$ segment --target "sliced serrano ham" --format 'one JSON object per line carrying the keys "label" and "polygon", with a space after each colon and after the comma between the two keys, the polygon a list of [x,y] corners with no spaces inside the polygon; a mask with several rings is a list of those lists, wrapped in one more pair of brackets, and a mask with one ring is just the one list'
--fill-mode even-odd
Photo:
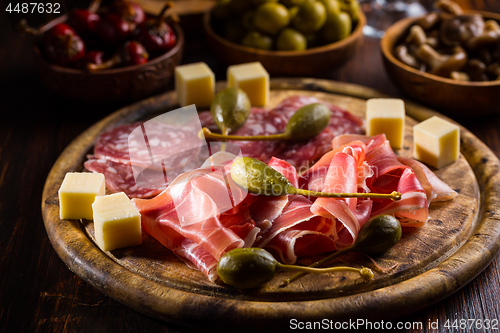
{"label": "sliced serrano ham", "polygon": [[[189,256],[185,256],[197,267],[203,267],[203,271],[209,278],[213,278],[214,270],[212,256],[217,262],[223,254],[235,248],[252,245],[259,231],[249,213],[248,204],[252,199],[245,201],[247,193],[236,186],[232,181],[229,174],[230,164],[226,164],[226,159],[222,159],[224,164],[199,169],[184,173],[175,179],[162,193],[151,199],[132,199],[141,214],[141,223],[145,231],[173,251],[178,254],[189,249]],[[187,248],[185,239],[197,244]],[[221,160],[215,157],[212,161]]]}

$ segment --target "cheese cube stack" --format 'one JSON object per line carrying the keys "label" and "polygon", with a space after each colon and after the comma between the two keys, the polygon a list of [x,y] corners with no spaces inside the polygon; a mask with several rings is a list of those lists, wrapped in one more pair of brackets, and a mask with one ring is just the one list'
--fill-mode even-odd
{"label": "cheese cube stack", "polygon": [[103,251],[108,251],[120,248],[142,244],[141,221],[140,214],[138,210],[125,193],[121,192],[110,195],[97,197],[92,205],[94,212],[94,224],[95,238],[98,245]]}
{"label": "cheese cube stack", "polygon": [[215,81],[215,76],[212,70],[203,62],[195,63],[175,67],[175,81],[177,97],[179,104],[183,107],[188,105],[195,104],[197,108],[205,108],[210,106],[214,97]]}
{"label": "cheese cube stack", "polygon": [[244,64],[229,66],[227,71],[228,87],[234,87],[242,89],[248,96],[252,106],[258,106],[263,107],[268,103],[269,99],[269,89],[270,91],[269,75],[260,62],[253,62]]}
{"label": "cheese cube stack", "polygon": [[414,158],[434,167],[439,168],[451,163],[458,159],[460,147],[460,138],[459,127],[451,123],[436,116],[434,116],[413,127],[414,143]]}
{"label": "cheese cube stack", "polygon": [[393,99],[376,98],[367,100],[366,120],[367,136],[374,136],[383,133],[385,134],[390,143],[392,148],[398,149],[403,148],[404,144],[405,120],[405,108],[404,101],[400,99]]}
{"label": "cheese cube stack", "polygon": [[93,216],[92,204],[97,196],[104,196],[106,191],[104,175],[100,173],[67,173],[58,192],[59,197],[60,217],[62,219],[86,219],[91,220]]}

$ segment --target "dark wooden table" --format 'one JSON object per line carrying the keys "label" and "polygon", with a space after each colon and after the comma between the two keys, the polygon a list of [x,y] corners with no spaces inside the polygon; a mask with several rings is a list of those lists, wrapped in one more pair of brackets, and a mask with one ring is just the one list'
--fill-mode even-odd
{"label": "dark wooden table", "polygon": [[[42,190],[46,176],[60,153],[77,135],[99,120],[117,109],[121,105],[87,105],[59,98],[41,86],[35,71],[30,41],[24,34],[14,33],[6,18],[5,12],[0,12],[0,332],[185,332],[189,330],[149,318],[118,303],[99,292],[71,272],[55,253],[45,231],[40,209]],[[395,328],[398,321],[407,325],[422,323],[423,329],[406,329],[401,332],[446,332],[466,330],[444,328],[446,320],[500,320],[500,261],[498,255],[484,272],[455,294],[419,312],[392,321]],[[400,95],[383,70],[377,39],[366,39],[362,48],[355,57],[339,69],[325,73],[322,78],[365,85],[396,96]],[[188,23],[184,62],[206,61],[216,73],[218,81],[225,79],[225,66],[215,59],[196,24],[196,16],[185,19]],[[500,157],[500,114],[481,118],[456,119],[490,147]],[[496,0],[461,0],[462,7],[500,12],[500,2]],[[438,329],[429,329],[427,324],[438,322]],[[3,0],[1,7],[3,11],[7,2]]]}

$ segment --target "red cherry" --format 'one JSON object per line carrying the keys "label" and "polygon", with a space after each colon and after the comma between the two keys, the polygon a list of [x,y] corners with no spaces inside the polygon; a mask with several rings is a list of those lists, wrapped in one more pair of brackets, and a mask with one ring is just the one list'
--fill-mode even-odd
{"label": "red cherry", "polygon": [[165,21],[168,15],[170,15],[169,10],[173,6],[171,2],[168,2],[163,9],[161,13],[157,18],[149,19],[138,27],[134,33],[137,40],[142,43],[148,52],[153,53],[163,53],[171,49],[176,44],[176,35],[172,29]]}
{"label": "red cherry", "polygon": [[103,17],[99,22],[97,28],[99,35],[103,41],[113,44],[117,44],[125,40],[129,36],[131,32],[131,28],[128,22],[118,15],[110,13]]}
{"label": "red cherry", "polygon": [[136,3],[128,1],[115,1],[111,7],[111,11],[116,14],[120,16],[129,22],[138,25],[144,22],[146,17],[144,12],[142,8]]}
{"label": "red cherry", "polygon": [[129,66],[142,64],[148,62],[149,55],[144,47],[139,43],[135,41],[128,41],[120,47],[113,57],[106,61],[100,64],[90,63],[86,64],[89,71],[96,71],[111,68],[120,65],[125,66]]}
{"label": "red cherry", "polygon": [[63,66],[71,66],[75,64],[85,55],[85,45],[83,41],[69,25],[63,23],[59,23],[44,34],[43,38],[44,52],[50,62]]}
{"label": "red cherry", "polygon": [[86,65],[90,63],[95,64],[103,64],[104,52],[96,50],[94,50],[88,52],[83,59],[84,64]]}
{"label": "red cherry", "polygon": [[100,16],[85,9],[75,9],[70,13],[67,21],[69,25],[73,27],[80,35],[88,35],[89,33],[93,33],[97,32],[97,25],[100,20]]}
{"label": "red cherry", "polygon": [[134,41],[128,41],[123,47],[120,51],[120,55],[122,62],[122,64],[127,65],[136,65],[145,63],[148,61],[149,55],[143,45],[138,42]]}

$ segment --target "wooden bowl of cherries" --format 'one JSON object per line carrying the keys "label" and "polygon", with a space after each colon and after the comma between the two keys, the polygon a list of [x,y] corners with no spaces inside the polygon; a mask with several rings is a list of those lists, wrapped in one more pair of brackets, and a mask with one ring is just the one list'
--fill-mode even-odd
{"label": "wooden bowl of cherries", "polygon": [[167,3],[160,14],[155,17],[147,15],[137,3],[124,0],[117,0],[107,7],[102,7],[99,0],[94,0],[87,9],[77,9],[52,21],[38,29],[29,28],[26,23],[22,23],[25,31],[34,35],[36,40],[34,47],[38,69],[43,83],[54,92],[67,98],[90,103],[120,103],[138,100],[150,96],[163,90],[173,78],[175,67],[181,62],[184,39],[182,30],[177,23],[178,19],[171,11],[172,3]]}

